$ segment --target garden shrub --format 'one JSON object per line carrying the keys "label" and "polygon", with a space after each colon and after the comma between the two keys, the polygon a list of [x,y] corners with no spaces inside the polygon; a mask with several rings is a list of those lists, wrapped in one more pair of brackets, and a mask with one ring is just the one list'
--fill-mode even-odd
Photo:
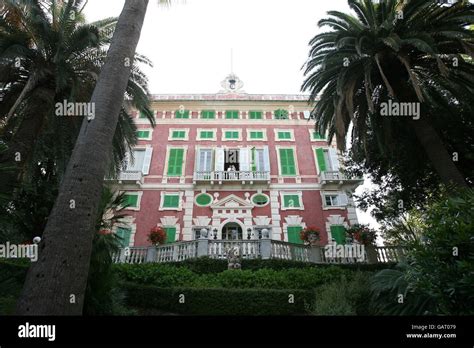
{"label": "garden shrub", "polygon": [[[146,285],[127,283],[121,284],[127,295],[126,300],[128,305],[137,309],[144,308],[150,313],[150,309],[180,314],[199,315],[300,315],[307,314],[306,306],[314,297],[314,292],[301,290],[239,289],[199,288],[162,288]],[[184,295],[184,303],[180,303],[180,295]],[[290,303],[290,295],[294,295],[294,303]]]}
{"label": "garden shrub", "polygon": [[311,313],[315,315],[371,315],[370,300],[370,284],[369,286],[370,277],[369,273],[357,272],[350,278],[345,277],[325,284],[319,287],[316,291],[316,299],[308,308]]}
{"label": "garden shrub", "polygon": [[14,259],[10,260],[0,260],[0,315],[12,315],[15,307],[16,301],[22,289],[23,285],[30,262],[28,259]]}

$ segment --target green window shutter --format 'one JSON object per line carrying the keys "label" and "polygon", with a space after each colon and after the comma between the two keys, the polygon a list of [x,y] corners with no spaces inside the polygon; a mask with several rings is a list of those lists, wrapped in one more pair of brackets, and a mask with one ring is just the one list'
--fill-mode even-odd
{"label": "green window shutter", "polygon": [[303,244],[303,242],[300,237],[300,232],[302,231],[302,227],[298,226],[294,226],[296,227],[289,227],[287,228],[288,236],[288,242],[291,243],[299,244]]}
{"label": "green window shutter", "polygon": [[346,242],[346,232],[344,226],[332,225],[334,226],[330,226],[330,229],[332,237],[336,242],[338,244],[340,244],[344,245]]}
{"label": "green window shutter", "polygon": [[250,138],[253,139],[263,139],[263,132],[250,132]]}
{"label": "green window shutter", "polygon": [[174,243],[176,239],[176,228],[174,227],[165,227],[164,229],[166,233],[167,237],[166,239],[166,243]]}
{"label": "green window shutter", "polygon": [[188,119],[189,117],[189,110],[184,110],[182,111],[178,110],[176,111],[175,112],[175,118],[182,119]]}
{"label": "green window shutter", "polygon": [[324,149],[320,148],[318,148],[317,150],[316,148],[316,153],[317,157],[318,165],[320,172],[322,172],[326,171],[326,164],[324,156]]}
{"label": "green window shutter", "polygon": [[119,238],[121,247],[123,248],[125,247],[129,247],[130,243],[131,233],[131,229],[129,228],[118,227],[116,231],[116,234]]}
{"label": "green window shutter", "polygon": [[274,111],[274,115],[275,119],[288,119],[288,111],[283,109],[279,109]]}
{"label": "green window shutter", "polygon": [[293,149],[280,149],[280,164],[282,175],[296,175],[296,169],[294,157]]}
{"label": "green window shutter", "polygon": [[320,133],[316,132],[313,132],[313,138],[317,140],[323,139],[323,138]]}
{"label": "green window shutter", "polygon": [[200,138],[203,139],[213,139],[214,137],[214,132],[212,131],[201,131],[200,134]]}
{"label": "green window shutter", "polygon": [[291,133],[289,132],[278,132],[278,139],[283,140],[287,139],[291,139]]}
{"label": "green window shutter", "polygon": [[179,195],[165,195],[164,198],[163,207],[166,208],[179,208]]}
{"label": "green window shutter", "polygon": [[198,205],[205,206],[209,205],[212,201],[212,197],[207,194],[201,194],[196,197],[196,202]]}
{"label": "green window shutter", "polygon": [[215,111],[211,110],[203,110],[201,113],[201,118],[204,119],[215,119]]}
{"label": "green window shutter", "polygon": [[225,114],[225,118],[228,119],[238,119],[239,117],[239,111],[235,110],[227,110]]}
{"label": "green window shutter", "polygon": [[146,114],[142,111],[140,111],[140,115],[139,118],[147,118]]}
{"label": "green window shutter", "polygon": [[250,111],[249,114],[249,119],[262,119],[262,112],[260,111]]}
{"label": "green window shutter", "polygon": [[151,131],[137,131],[137,138],[149,138],[150,132]]}
{"label": "green window shutter", "polygon": [[297,208],[301,207],[298,195],[284,195],[283,197],[284,203],[284,207],[287,208],[292,207]]}
{"label": "green window shutter", "polygon": [[184,149],[170,149],[169,159],[168,170],[168,175],[171,176],[181,176],[182,174],[183,159]]}
{"label": "green window shutter", "polygon": [[124,201],[126,205],[127,203],[127,207],[131,207],[134,208],[138,207],[138,195],[134,194],[125,194],[124,197]]}
{"label": "green window shutter", "polygon": [[239,132],[237,131],[226,131],[225,134],[225,138],[228,139],[238,139],[239,137]]}
{"label": "green window shutter", "polygon": [[172,134],[172,138],[175,139],[184,139],[185,137],[186,132],[184,131],[173,131]]}

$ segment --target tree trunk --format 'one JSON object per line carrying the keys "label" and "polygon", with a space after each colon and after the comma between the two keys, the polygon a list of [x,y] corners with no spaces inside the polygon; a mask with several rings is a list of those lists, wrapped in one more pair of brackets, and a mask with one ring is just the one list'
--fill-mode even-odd
{"label": "tree trunk", "polygon": [[84,121],[71,157],[56,201],[47,223],[39,249],[39,260],[31,266],[18,302],[16,313],[20,315],[81,315],[87,281],[95,225],[104,177],[110,158],[113,137],[117,123],[134,55],[148,4],[148,0],[126,0],[124,7],[118,21],[109,51],[91,100],[95,105],[95,120]]}
{"label": "tree trunk", "polygon": [[426,153],[431,163],[445,185],[453,184],[459,187],[468,187],[464,177],[455,165],[453,161],[453,156],[449,154],[433,126],[423,117],[418,120],[413,120],[412,125],[419,141]]}

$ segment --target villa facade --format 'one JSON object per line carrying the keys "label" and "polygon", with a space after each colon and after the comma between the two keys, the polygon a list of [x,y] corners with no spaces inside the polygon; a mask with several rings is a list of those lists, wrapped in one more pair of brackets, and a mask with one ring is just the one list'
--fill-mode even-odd
{"label": "villa facade", "polygon": [[314,122],[310,118],[311,106],[304,95],[255,95],[245,93],[237,76],[231,74],[222,83],[222,89],[218,94],[194,95],[154,95],[152,102],[157,127],[152,128],[147,119],[135,112],[139,140],[132,156],[128,158],[126,166],[115,182],[121,192],[125,192],[129,206],[125,211],[128,216],[127,226],[117,228],[115,232],[122,237],[124,246],[149,246],[148,235],[153,226],[162,226],[167,234],[167,242],[188,241],[203,238],[223,240],[257,240],[262,237],[293,243],[302,243],[299,237],[300,231],[308,226],[316,226],[321,232],[322,243],[345,243],[344,227],[358,222],[350,193],[363,181],[357,178],[349,178],[341,173],[341,165],[335,143],[328,145],[326,137],[314,132]]}

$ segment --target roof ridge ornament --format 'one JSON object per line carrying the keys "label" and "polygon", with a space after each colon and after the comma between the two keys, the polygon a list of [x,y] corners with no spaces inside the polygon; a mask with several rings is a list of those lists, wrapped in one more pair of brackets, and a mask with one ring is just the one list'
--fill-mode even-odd
{"label": "roof ridge ornament", "polygon": [[218,92],[220,93],[231,94],[243,94],[246,92],[241,89],[244,85],[243,81],[234,73],[230,73],[221,83],[221,87],[224,89]]}

